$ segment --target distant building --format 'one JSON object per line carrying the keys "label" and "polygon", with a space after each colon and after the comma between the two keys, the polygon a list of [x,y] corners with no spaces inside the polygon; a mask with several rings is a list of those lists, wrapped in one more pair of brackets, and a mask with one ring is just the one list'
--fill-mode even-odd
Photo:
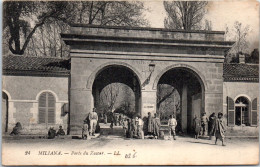
{"label": "distant building", "polygon": [[224,41],[224,31],[190,31],[149,28],[109,27],[82,25],[73,25],[69,34],[61,34],[66,44],[71,46],[70,59],[19,56],[9,55],[3,56],[3,85],[2,92],[3,132],[9,133],[16,122],[20,122],[24,129],[23,134],[46,134],[49,127],[53,126],[57,129],[60,124],[66,129],[69,134],[80,135],[83,121],[94,106],[98,105],[100,92],[106,85],[116,82],[124,83],[134,91],[135,97],[135,111],[143,117],[147,116],[147,112],[156,113],[156,99],[157,85],[160,83],[173,85],[178,91],[181,101],[181,114],[179,119],[182,130],[189,133],[192,128],[192,120],[194,116],[206,112],[207,116],[213,113],[223,112],[228,126],[227,136],[258,136],[258,124],[259,66],[246,64],[242,62],[238,64],[224,64],[224,52],[232,47],[233,42]]}

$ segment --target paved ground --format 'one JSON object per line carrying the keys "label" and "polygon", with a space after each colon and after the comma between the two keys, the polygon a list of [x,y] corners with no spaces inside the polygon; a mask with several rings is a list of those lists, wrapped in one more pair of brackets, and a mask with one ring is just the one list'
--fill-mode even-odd
{"label": "paved ground", "polygon": [[[177,140],[163,140],[147,139],[143,140],[139,139],[127,139],[119,136],[118,131],[113,134],[110,133],[101,135],[97,138],[88,140],[74,139],[70,138],[62,139],[10,139],[3,141],[3,160],[4,164],[10,164],[14,165],[21,164],[54,164],[58,165],[79,164],[150,164],[163,165],[172,164],[181,165],[202,164],[206,165],[219,164],[254,164],[258,163],[259,153],[258,139],[240,138],[236,138],[226,139],[227,146],[223,147],[219,141],[219,145],[215,145],[213,140],[200,139],[198,140],[188,137],[178,137]],[[62,155],[52,155],[56,150],[56,154],[60,153]],[[12,159],[8,159],[9,155]]]}

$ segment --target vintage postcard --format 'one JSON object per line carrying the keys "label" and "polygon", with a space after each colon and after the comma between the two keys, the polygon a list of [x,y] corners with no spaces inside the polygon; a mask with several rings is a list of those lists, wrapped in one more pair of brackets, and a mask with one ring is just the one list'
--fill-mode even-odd
{"label": "vintage postcard", "polygon": [[259,3],[253,0],[197,1],[167,1],[156,0],[152,1],[3,1],[2,65],[2,165],[170,165],[255,165],[259,163],[259,48]]}

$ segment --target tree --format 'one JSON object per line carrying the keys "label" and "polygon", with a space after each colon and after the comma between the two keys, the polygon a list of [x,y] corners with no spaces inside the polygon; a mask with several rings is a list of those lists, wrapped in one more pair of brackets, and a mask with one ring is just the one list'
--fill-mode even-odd
{"label": "tree", "polygon": [[206,12],[205,6],[209,3],[205,1],[164,1],[164,7],[166,11],[167,14],[167,18],[165,18],[164,23],[165,28],[174,29],[181,29],[188,30],[201,29],[200,25],[203,18]]}
{"label": "tree", "polygon": [[229,33],[230,38],[234,40],[235,42],[235,44],[234,44],[229,52],[230,53],[236,54],[239,53],[246,53],[247,51],[249,42],[248,42],[247,38],[250,28],[247,24],[244,28],[241,22],[236,21],[234,24],[233,28],[231,32],[226,32]]}
{"label": "tree", "polygon": [[107,106],[104,108],[107,108],[109,112],[113,112],[111,111],[116,108],[114,108],[116,103],[116,102],[118,98],[119,92],[121,88],[121,84],[119,83],[112,83],[108,85],[104,88],[103,89],[100,94],[100,105],[103,106]]}
{"label": "tree", "polygon": [[258,49],[254,49],[251,53],[251,55],[246,57],[246,62],[249,63],[255,64],[259,64],[259,50]]}
{"label": "tree", "polygon": [[178,112],[180,111],[180,97],[178,93],[177,88],[176,90],[173,86],[166,84],[158,84],[157,93],[157,103],[156,108],[157,106],[157,111],[162,115],[169,113]]}
{"label": "tree", "polygon": [[14,54],[23,55],[33,35],[39,27],[40,27],[51,18],[60,19],[64,19],[62,16],[64,9],[66,9],[67,2],[52,2],[30,1],[5,1],[3,5],[4,17],[3,25],[5,30],[7,28],[10,35],[8,40],[8,44],[10,51]]}
{"label": "tree", "polygon": [[[28,53],[33,53],[37,55],[41,55],[44,53],[49,53],[45,50],[49,50],[57,56],[62,56],[66,53],[68,53],[68,49],[62,42],[59,35],[61,31],[64,32],[71,23],[95,24],[98,25],[110,25],[133,26],[143,26],[148,24],[146,20],[142,18],[142,14],[144,7],[142,2],[107,1],[76,1],[72,2],[64,1],[7,1],[3,3],[4,18],[4,31],[9,35],[5,35],[9,49],[12,53],[22,55],[30,44]],[[55,38],[55,40],[41,39],[44,38]],[[47,32],[52,35],[48,37]],[[55,47],[57,51],[54,51]]]}
{"label": "tree", "polygon": [[225,62],[230,63],[239,63],[239,54],[243,54],[247,56],[245,57],[248,57],[248,50],[249,42],[247,39],[248,34],[250,30],[250,28],[248,25],[244,26],[239,21],[235,21],[233,27],[230,29],[227,25],[226,28],[226,39],[235,41],[234,45],[232,47],[225,55]]}

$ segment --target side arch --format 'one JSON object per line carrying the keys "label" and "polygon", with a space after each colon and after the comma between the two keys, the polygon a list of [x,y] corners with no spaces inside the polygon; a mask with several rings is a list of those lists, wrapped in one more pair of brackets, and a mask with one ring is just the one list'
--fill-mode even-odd
{"label": "side arch", "polygon": [[4,89],[2,89],[2,93],[3,91],[8,97],[9,102],[11,100],[11,96],[9,92]]}
{"label": "side arch", "polygon": [[176,64],[169,66],[162,70],[157,76],[154,81],[153,86],[153,90],[156,90],[157,88],[158,83],[161,77],[168,71],[175,68],[180,68],[187,69],[187,71],[188,71],[195,75],[199,81],[202,87],[203,90],[204,88],[204,91],[207,91],[208,87],[207,89],[207,83],[203,74],[194,67],[186,64]]}
{"label": "side arch", "polygon": [[132,71],[137,77],[138,81],[141,87],[142,76],[141,73],[132,66],[126,63],[122,62],[109,62],[104,64],[103,64],[94,70],[89,77],[87,81],[87,83],[86,88],[88,89],[92,89],[92,86],[96,77],[100,72],[106,68],[114,65],[115,66],[121,66],[126,67]]}

